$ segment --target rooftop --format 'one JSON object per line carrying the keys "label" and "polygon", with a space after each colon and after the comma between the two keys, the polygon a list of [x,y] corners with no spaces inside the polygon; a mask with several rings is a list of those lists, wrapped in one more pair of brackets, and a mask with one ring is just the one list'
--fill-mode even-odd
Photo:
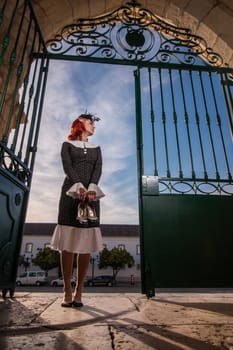
{"label": "rooftop", "polygon": [[[139,237],[139,225],[114,224],[103,224],[99,227],[101,227],[102,235],[105,237],[115,236],[116,237]],[[24,235],[42,236],[50,236],[54,229],[56,225],[56,223],[25,223],[24,230]]]}

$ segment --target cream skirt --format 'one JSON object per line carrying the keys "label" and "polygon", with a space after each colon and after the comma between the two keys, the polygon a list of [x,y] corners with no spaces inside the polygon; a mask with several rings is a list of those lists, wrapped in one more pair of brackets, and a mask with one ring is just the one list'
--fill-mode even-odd
{"label": "cream skirt", "polygon": [[60,251],[64,250],[75,253],[80,253],[82,254],[98,252],[103,250],[103,245],[101,231],[99,227],[87,228],[81,228],[62,225],[57,224],[55,228],[51,241],[50,245],[51,249]]}

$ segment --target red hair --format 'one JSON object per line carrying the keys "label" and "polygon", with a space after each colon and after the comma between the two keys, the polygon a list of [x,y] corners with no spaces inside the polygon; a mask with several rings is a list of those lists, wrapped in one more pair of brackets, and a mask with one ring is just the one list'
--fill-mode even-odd
{"label": "red hair", "polygon": [[68,140],[77,140],[77,137],[82,135],[81,134],[85,131],[85,129],[84,125],[79,119],[79,118],[77,119],[72,123],[70,133],[68,136]]}

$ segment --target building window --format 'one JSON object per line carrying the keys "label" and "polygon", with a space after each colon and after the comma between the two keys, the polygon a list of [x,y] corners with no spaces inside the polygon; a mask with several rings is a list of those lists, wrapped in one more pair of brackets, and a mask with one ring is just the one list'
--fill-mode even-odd
{"label": "building window", "polygon": [[50,243],[45,243],[44,246],[44,248],[50,248]]}
{"label": "building window", "polygon": [[107,249],[107,244],[103,244],[103,249]]}
{"label": "building window", "polygon": [[138,243],[136,246],[136,255],[140,255],[140,246]]}
{"label": "building window", "polygon": [[119,244],[118,247],[119,250],[125,250],[125,245],[123,244]]}
{"label": "building window", "polygon": [[33,248],[33,244],[31,243],[26,243],[25,249],[25,253],[32,253]]}

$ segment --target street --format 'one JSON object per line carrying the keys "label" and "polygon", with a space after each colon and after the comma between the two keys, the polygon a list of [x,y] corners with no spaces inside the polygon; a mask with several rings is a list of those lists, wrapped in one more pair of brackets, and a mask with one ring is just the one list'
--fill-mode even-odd
{"label": "street", "polygon": [[[118,282],[117,285],[111,287],[103,286],[97,286],[91,287],[85,286],[84,289],[84,293],[141,293],[141,287],[140,283],[135,283],[134,285],[130,285],[130,283],[120,282]],[[42,286],[29,286],[23,285],[21,286],[16,286],[15,291],[16,292],[37,292],[48,293],[46,292],[52,293],[56,293],[63,292],[63,288],[62,286],[58,286],[54,287],[48,285]]]}

